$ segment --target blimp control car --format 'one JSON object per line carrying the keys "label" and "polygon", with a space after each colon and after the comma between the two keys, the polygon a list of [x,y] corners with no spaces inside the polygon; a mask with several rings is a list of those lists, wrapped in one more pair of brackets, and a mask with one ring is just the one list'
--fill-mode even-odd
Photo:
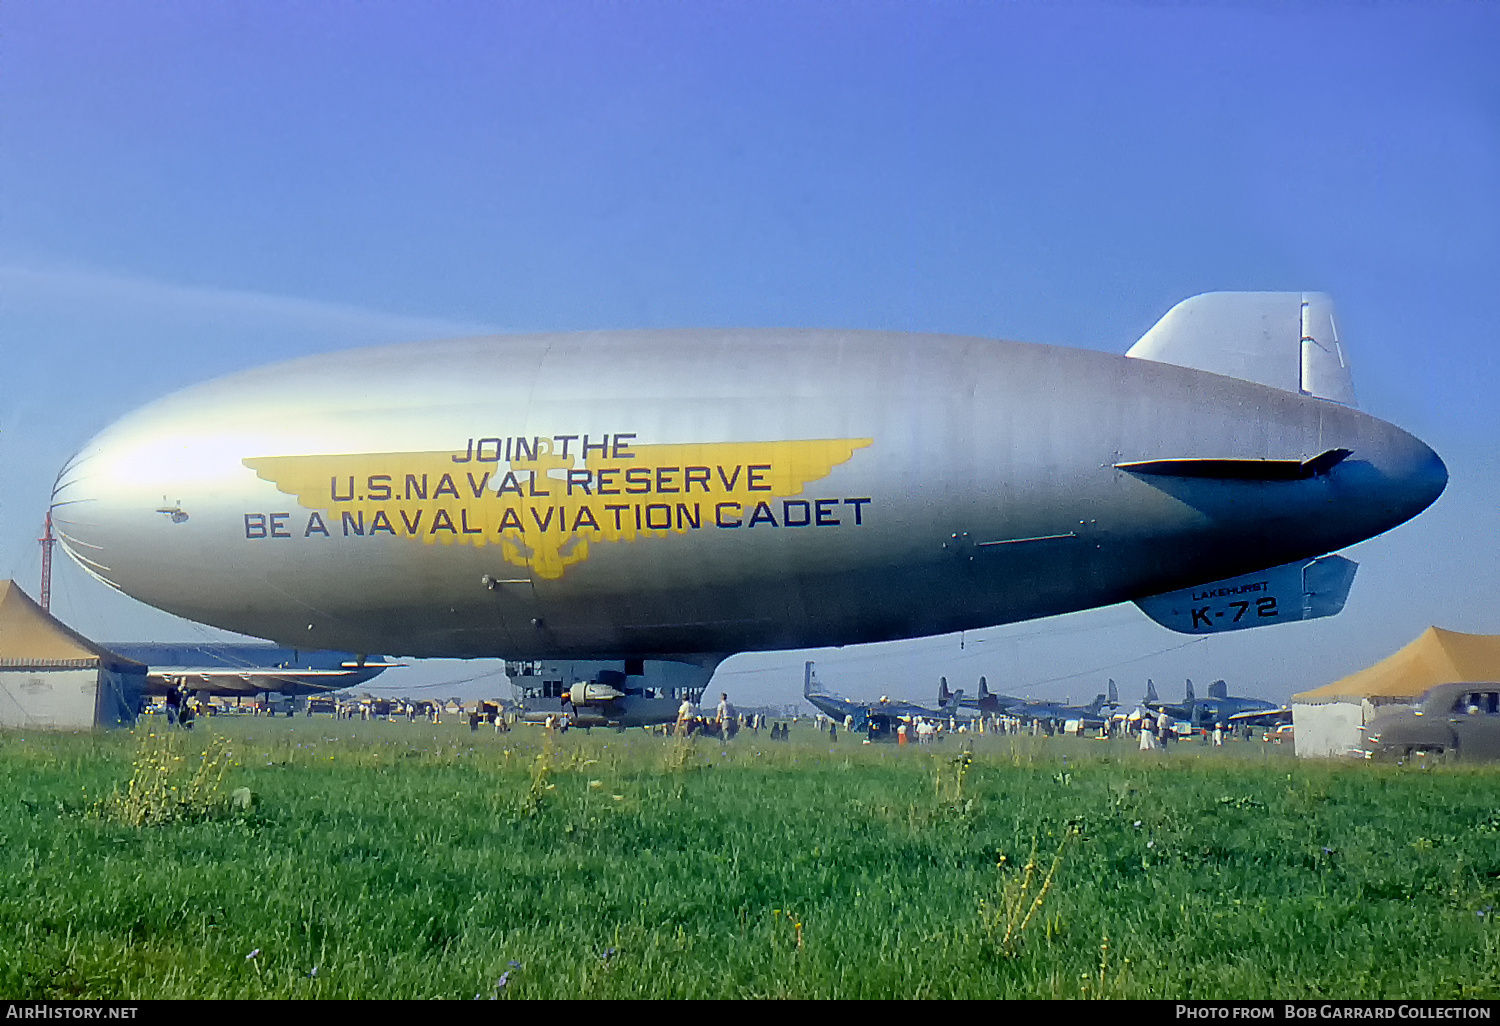
{"label": "blimp control car", "polygon": [[1366,757],[1381,760],[1402,760],[1414,757],[1439,756],[1465,762],[1500,760],[1500,683],[1467,683],[1440,684],[1424,693],[1414,707],[1404,707],[1376,717],[1366,728]]}
{"label": "blimp control car", "polygon": [[1400,525],[1435,501],[1448,479],[1442,460],[1416,437],[1360,411],[1331,300],[1318,293],[1211,293],[1179,303],[1124,355],[978,338],[868,331],[764,329],[647,330],[483,337],[334,352],[235,374],[166,396],[105,429],[62,467],[53,494],[54,519],[68,555],[107,585],[168,612],[286,646],[420,657],[494,657],[603,666],[628,675],[627,688],[700,691],[722,659],[742,651],[838,646],[955,632],[1129,601],[1169,629],[1196,635],[1326,616],[1342,609],[1356,566],[1336,551]]}

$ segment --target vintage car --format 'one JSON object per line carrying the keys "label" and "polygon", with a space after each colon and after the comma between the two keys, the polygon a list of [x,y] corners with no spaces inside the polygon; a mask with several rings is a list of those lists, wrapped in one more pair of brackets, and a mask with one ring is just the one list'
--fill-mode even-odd
{"label": "vintage car", "polygon": [[1425,692],[1414,706],[1377,716],[1366,728],[1366,754],[1368,758],[1401,760],[1413,757],[1436,756],[1469,762],[1500,759],[1500,683],[1463,682],[1438,685]]}

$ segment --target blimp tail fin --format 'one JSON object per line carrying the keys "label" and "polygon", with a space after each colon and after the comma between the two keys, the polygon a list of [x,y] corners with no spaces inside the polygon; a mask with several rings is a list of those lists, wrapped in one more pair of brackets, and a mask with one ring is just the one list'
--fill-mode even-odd
{"label": "blimp tail fin", "polygon": [[1357,406],[1346,348],[1337,335],[1333,301],[1324,293],[1223,292],[1202,294],[1178,303],[1129,349],[1126,356],[1187,367],[1246,380],[1347,405]]}
{"label": "blimp tail fin", "polygon": [[[1358,564],[1337,554],[1296,562],[1250,574],[1135,600],[1139,608],[1158,624],[1183,634],[1203,634],[1238,630],[1284,622],[1309,620],[1338,614],[1344,607]],[[1188,684],[1188,702],[1192,701],[1191,683]]]}

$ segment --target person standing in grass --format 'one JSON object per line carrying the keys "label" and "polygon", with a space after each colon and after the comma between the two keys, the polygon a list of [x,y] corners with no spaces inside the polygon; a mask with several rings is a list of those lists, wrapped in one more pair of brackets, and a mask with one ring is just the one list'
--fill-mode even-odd
{"label": "person standing in grass", "polygon": [[1154,731],[1154,726],[1149,717],[1144,717],[1140,722],[1139,732],[1140,730],[1139,751],[1146,751],[1154,750],[1157,746]]}
{"label": "person standing in grass", "polygon": [[721,693],[721,699],[716,710],[716,716],[722,739],[726,741],[733,737],[733,731],[734,711],[732,706],[728,701],[727,693]]}

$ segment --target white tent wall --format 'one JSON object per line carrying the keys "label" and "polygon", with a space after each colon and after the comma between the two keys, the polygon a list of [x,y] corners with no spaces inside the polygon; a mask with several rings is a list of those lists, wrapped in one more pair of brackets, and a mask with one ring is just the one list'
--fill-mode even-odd
{"label": "white tent wall", "polygon": [[33,728],[87,730],[94,728],[99,697],[101,669],[96,666],[87,668],[16,668],[0,669],[0,726],[14,728]]}
{"label": "white tent wall", "polygon": [[1339,758],[1364,747],[1364,732],[1360,729],[1364,726],[1365,718],[1359,702],[1322,702],[1316,705],[1301,705],[1296,702],[1292,704],[1292,742],[1299,757],[1314,756],[1325,758]]}
{"label": "white tent wall", "polygon": [[1379,713],[1383,713],[1395,706],[1409,703],[1385,700],[1351,699],[1318,703],[1292,703],[1295,754],[1300,757],[1346,757],[1365,752],[1364,727]]}

